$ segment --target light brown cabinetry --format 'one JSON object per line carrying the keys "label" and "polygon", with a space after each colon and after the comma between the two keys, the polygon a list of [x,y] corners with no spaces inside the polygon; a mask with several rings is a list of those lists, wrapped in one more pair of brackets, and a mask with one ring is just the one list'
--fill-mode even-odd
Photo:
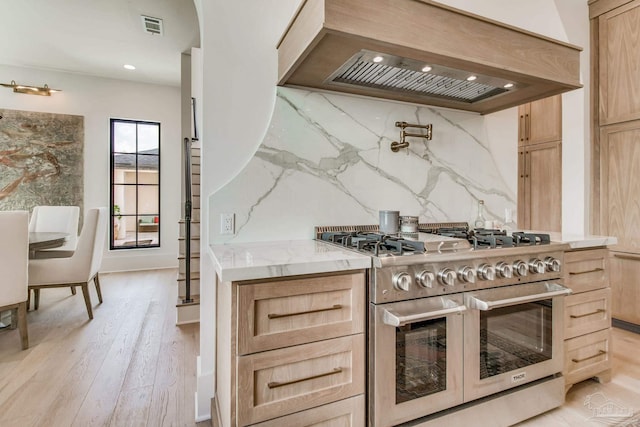
{"label": "light brown cabinetry", "polygon": [[[599,122],[601,126],[620,122],[640,119],[640,79],[638,79],[638,62],[640,58],[640,1],[636,0],[615,8],[598,17],[598,28],[599,54],[597,59],[599,68],[599,89],[600,99]],[[621,2],[608,2],[613,6],[617,6]],[[597,4],[606,4],[607,2],[601,1]]]}
{"label": "light brown cabinetry", "polygon": [[640,326],[640,255],[617,252],[612,251],[610,260],[611,270],[612,294],[612,312],[614,318],[620,320]]}
{"label": "light brown cabinetry", "polygon": [[636,266],[636,260],[640,258],[640,206],[638,199],[640,192],[640,82],[637,75],[640,64],[640,0],[591,0],[589,4],[591,21],[592,51],[592,94],[591,107],[593,116],[592,185],[594,190],[592,210],[592,231],[596,234],[616,236],[619,244],[611,246],[612,253],[610,269],[612,296],[612,318],[640,325],[640,317],[636,314],[640,309],[640,291],[637,283],[640,271]]}
{"label": "light brown cabinetry", "polygon": [[219,335],[217,341],[218,347],[216,403],[223,427],[258,425],[263,426],[281,425],[364,426],[365,410],[364,396],[366,376],[365,369],[365,325],[366,307],[364,270],[357,271],[218,284]]}
{"label": "light brown cabinetry", "polygon": [[519,106],[518,195],[518,224],[520,228],[529,229],[561,231],[562,181],[562,140],[561,99],[559,95]]}
{"label": "light brown cabinetry", "polygon": [[567,391],[573,384],[592,377],[597,377],[599,381],[604,382],[610,380],[611,370],[610,346],[611,334],[611,291],[609,287],[608,262],[608,249],[587,249],[566,252],[564,260],[565,285],[573,291],[572,295],[565,297],[564,323],[565,335],[565,363],[564,374]]}
{"label": "light brown cabinetry", "polygon": [[555,141],[560,141],[562,138],[562,112],[561,105],[562,99],[560,95],[557,95],[521,105],[518,107],[519,119],[519,146],[536,144]]}

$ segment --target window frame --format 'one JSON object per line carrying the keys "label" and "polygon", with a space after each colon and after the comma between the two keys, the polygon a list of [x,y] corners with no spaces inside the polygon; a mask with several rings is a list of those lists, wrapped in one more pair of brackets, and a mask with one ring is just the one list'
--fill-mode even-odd
{"label": "window frame", "polygon": [[[161,133],[161,123],[154,121],[110,118],[110,211],[109,244],[110,250],[119,250],[140,249],[159,248],[161,244]],[[128,153],[115,151],[115,127],[117,123],[134,124],[136,127],[136,148],[134,152]],[[116,239],[114,228],[116,216],[129,217],[133,217],[136,223],[134,245],[115,245]],[[135,156],[135,164],[134,168],[135,176],[135,183],[130,184],[126,183],[115,183],[116,167],[116,156],[119,154],[126,154]],[[150,125],[157,126],[158,131],[157,154],[141,154],[138,150],[139,137],[138,128],[139,125]],[[116,191],[115,190],[117,186],[130,186],[135,187],[135,211],[128,210],[129,213],[122,213],[116,214],[114,211]],[[141,217],[152,216],[158,218],[157,243],[144,245],[139,243],[139,228],[137,225]],[[157,156],[157,184],[148,184],[138,182],[140,175],[139,162],[140,156]],[[143,214],[139,212],[140,187],[152,186],[157,188],[157,197],[158,209],[156,213],[150,214]]]}

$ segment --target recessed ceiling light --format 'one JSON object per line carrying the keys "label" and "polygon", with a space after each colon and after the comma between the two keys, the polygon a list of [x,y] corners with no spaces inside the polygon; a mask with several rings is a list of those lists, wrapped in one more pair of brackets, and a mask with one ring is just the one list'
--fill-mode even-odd
{"label": "recessed ceiling light", "polygon": [[427,65],[428,66],[425,66],[422,68],[422,72],[428,72],[432,70],[432,67]]}
{"label": "recessed ceiling light", "polygon": [[381,56],[376,56],[373,58],[373,62],[378,63],[383,61],[385,59]]}
{"label": "recessed ceiling light", "polygon": [[473,75],[469,76],[468,76],[466,80],[469,81],[473,81],[477,79],[477,76]]}
{"label": "recessed ceiling light", "polygon": [[504,88],[508,89],[513,87],[515,85],[512,83],[508,83],[504,85]]}
{"label": "recessed ceiling light", "polygon": [[130,70],[134,70],[137,68],[134,66],[129,64],[125,64],[124,67],[125,69]]}

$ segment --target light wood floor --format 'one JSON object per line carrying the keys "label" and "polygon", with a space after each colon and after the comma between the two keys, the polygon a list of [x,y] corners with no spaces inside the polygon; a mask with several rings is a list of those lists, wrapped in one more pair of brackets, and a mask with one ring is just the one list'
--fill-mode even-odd
{"label": "light wood floor", "polygon": [[[18,331],[0,331],[0,427],[53,426],[195,426],[196,356],[199,352],[199,325],[175,326],[176,269],[144,272],[101,274],[101,288],[105,303],[99,304],[93,287],[94,319],[89,322],[81,292],[72,297],[68,288],[42,290],[39,310],[28,312],[30,349],[21,352]],[[211,426],[208,421],[197,426]]]}
{"label": "light wood floor", "polygon": [[[176,270],[162,270],[145,272],[104,274],[101,278],[104,303],[99,305],[93,288],[94,320],[88,321],[82,295],[71,296],[68,289],[42,290],[40,310],[28,312],[30,348],[21,352],[18,331],[0,331],[0,427],[54,426],[212,426],[209,422],[195,424],[194,419],[194,397],[199,336],[199,325],[175,326]],[[571,387],[564,406],[522,423],[518,427],[547,427],[604,426],[585,402],[588,397],[605,399],[637,413],[640,409],[640,335],[614,328],[612,382],[605,384],[587,381]]]}

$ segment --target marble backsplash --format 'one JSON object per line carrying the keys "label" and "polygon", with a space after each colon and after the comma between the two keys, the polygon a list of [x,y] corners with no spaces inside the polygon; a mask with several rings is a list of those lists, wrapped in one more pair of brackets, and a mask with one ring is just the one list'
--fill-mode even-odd
{"label": "marble backsplash", "polygon": [[[505,153],[493,152],[488,141],[486,117],[474,114],[430,107],[288,88],[279,88],[273,116],[265,138],[248,164],[231,182],[209,197],[210,243],[300,239],[312,239],[314,225],[378,224],[378,210],[399,210],[401,215],[418,215],[421,222],[458,221],[472,222],[476,215],[478,199],[485,200],[487,219],[502,220],[505,208],[516,210],[514,183],[502,176],[500,165]],[[409,138],[410,147],[394,154],[390,149],[390,143],[399,139],[399,128],[394,127],[396,121],[433,125],[433,139],[429,141],[419,138]],[[220,213],[234,213],[236,235],[221,235],[220,232]]]}

